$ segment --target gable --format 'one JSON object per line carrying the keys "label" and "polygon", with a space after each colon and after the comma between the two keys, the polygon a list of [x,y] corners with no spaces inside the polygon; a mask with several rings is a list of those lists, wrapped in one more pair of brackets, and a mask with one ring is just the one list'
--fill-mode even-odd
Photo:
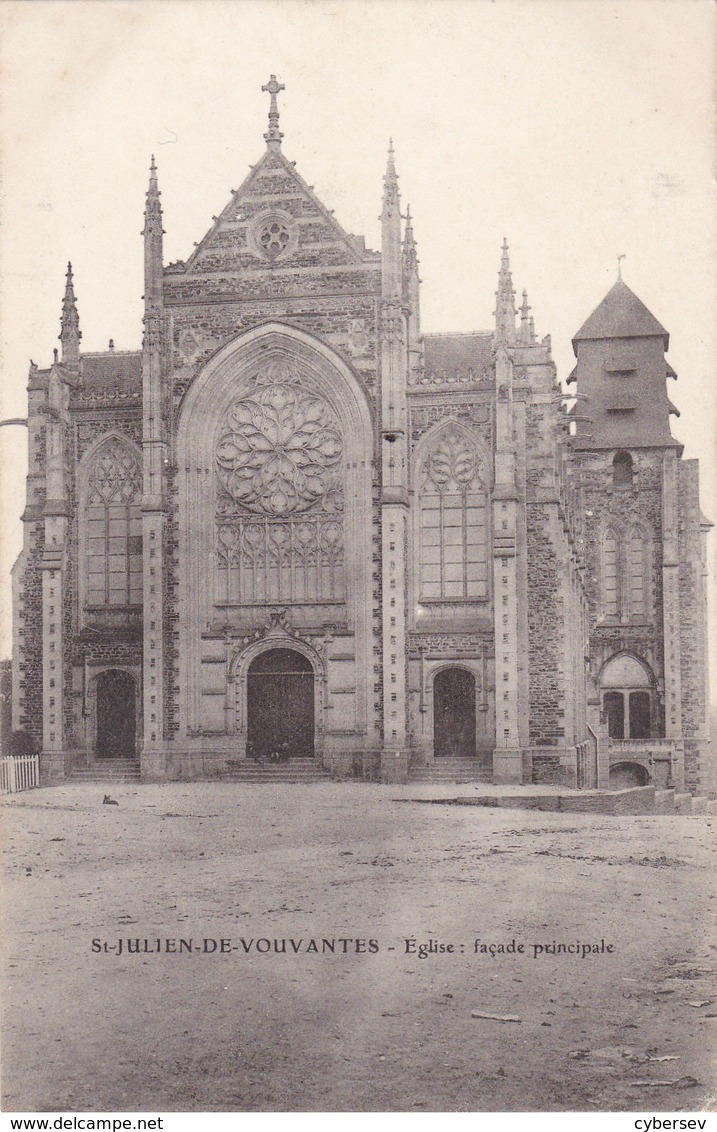
{"label": "gable", "polygon": [[269,148],[184,265],[184,271],[193,275],[218,272],[247,273],[311,267],[328,267],[360,264],[377,259],[376,253],[366,252],[362,238],[347,234],[296,171],[295,167],[278,150]]}

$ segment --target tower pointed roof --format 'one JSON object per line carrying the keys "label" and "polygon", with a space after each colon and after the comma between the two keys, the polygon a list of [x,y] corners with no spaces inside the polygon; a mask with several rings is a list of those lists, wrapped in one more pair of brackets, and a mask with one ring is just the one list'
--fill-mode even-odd
{"label": "tower pointed roof", "polygon": [[386,170],[384,177],[383,202],[381,217],[382,232],[381,243],[382,265],[382,293],[385,301],[395,302],[399,300],[403,289],[403,254],[401,232],[400,198],[392,139],[389,143]]}
{"label": "tower pointed roof", "polygon": [[63,330],[70,327],[79,327],[79,319],[76,304],[76,298],[74,290],[74,279],[72,265],[68,260],[66,275],[66,283],[62,307],[62,326]]}
{"label": "tower pointed roof", "polygon": [[573,338],[574,349],[577,341],[586,340],[649,337],[663,337],[666,350],[669,345],[669,334],[648,309],[620,277]]}

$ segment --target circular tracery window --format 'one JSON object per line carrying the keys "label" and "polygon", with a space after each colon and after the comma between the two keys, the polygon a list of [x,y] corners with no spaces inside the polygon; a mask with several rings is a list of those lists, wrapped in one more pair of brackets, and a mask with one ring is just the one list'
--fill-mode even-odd
{"label": "circular tracery window", "polygon": [[259,241],[261,246],[267,255],[273,258],[280,254],[287,248],[290,240],[290,233],[286,225],[282,222],[278,220],[273,220],[263,226],[260,233]]}
{"label": "circular tracery window", "polygon": [[285,257],[293,251],[297,242],[297,235],[296,226],[292,217],[278,210],[271,210],[263,213],[255,218],[248,234],[249,247],[260,257],[272,261]]}

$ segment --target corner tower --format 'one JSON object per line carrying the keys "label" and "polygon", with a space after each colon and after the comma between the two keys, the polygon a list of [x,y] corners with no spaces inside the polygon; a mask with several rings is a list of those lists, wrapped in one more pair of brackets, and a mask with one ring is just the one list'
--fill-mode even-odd
{"label": "corner tower", "polygon": [[572,412],[576,425],[575,445],[583,493],[591,611],[590,658],[595,691],[592,707],[592,724],[603,735],[599,786],[647,785],[696,791],[708,789],[706,698],[706,655],[704,535],[707,525],[699,509],[697,460],[682,460],[682,445],[671,435],[670,416],[679,414],[667,395],[667,379],[677,377],[665,356],[670,341],[667,331],[620,277],[572,340],[578,363],[570,379],[577,382],[580,409]]}

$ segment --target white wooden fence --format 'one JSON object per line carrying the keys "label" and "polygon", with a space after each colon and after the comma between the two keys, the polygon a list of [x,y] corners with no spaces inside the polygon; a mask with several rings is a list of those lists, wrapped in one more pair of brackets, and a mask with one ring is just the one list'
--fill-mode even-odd
{"label": "white wooden fence", "polygon": [[0,793],[14,793],[33,788],[39,786],[39,755],[16,757],[7,756],[0,759]]}

